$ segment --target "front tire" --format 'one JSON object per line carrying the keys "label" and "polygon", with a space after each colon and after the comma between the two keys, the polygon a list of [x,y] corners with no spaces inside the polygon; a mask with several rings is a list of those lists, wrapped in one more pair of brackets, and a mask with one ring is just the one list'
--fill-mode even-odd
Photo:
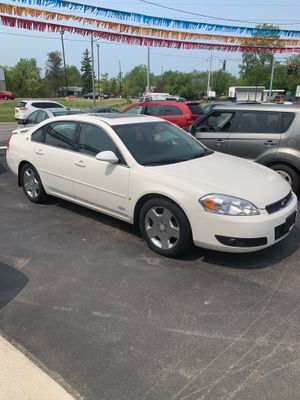
{"label": "front tire", "polygon": [[22,167],[21,174],[21,181],[24,193],[29,200],[35,203],[42,203],[46,200],[47,196],[38,173],[34,167],[30,164],[26,164]]}
{"label": "front tire", "polygon": [[142,207],[139,218],[139,225],[141,233],[149,248],[162,255],[169,257],[175,257],[184,253],[192,246],[192,235],[189,222],[183,211],[174,203],[168,200],[161,198],[154,198],[147,201]]}
{"label": "front tire", "polygon": [[300,186],[300,178],[298,173],[291,167],[284,164],[278,164],[271,166],[271,170],[272,169],[281,175],[291,186],[293,191],[297,194],[299,194]]}

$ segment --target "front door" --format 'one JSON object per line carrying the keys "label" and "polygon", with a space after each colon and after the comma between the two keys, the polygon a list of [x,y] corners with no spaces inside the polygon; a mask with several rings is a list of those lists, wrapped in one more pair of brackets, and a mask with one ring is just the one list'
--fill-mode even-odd
{"label": "front door", "polygon": [[219,111],[215,110],[206,117],[207,118],[203,117],[193,128],[193,133],[198,140],[206,146],[212,150],[227,153],[228,139],[230,134],[231,128],[235,114],[235,112],[229,111]]}
{"label": "front door", "polygon": [[[92,124],[82,123],[79,134],[78,151],[73,153],[72,164],[74,191],[74,195],[76,199],[83,203],[106,213],[120,217],[126,218],[128,214],[128,192],[130,169],[126,164],[113,141],[105,130]],[[111,150],[119,157],[119,163],[114,164],[104,161],[97,160],[95,157],[99,152]]]}

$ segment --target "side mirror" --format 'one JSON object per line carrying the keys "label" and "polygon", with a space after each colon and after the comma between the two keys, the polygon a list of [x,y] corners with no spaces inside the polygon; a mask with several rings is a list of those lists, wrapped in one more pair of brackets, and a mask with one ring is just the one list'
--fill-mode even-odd
{"label": "side mirror", "polygon": [[120,162],[119,161],[118,157],[116,156],[114,152],[110,151],[102,151],[96,155],[96,159],[101,161],[105,161],[113,164],[116,163]]}

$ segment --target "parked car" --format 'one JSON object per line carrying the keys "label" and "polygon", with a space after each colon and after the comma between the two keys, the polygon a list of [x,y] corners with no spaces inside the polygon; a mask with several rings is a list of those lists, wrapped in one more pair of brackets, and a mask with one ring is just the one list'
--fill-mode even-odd
{"label": "parked car", "polygon": [[171,122],[175,124],[184,129],[188,129],[193,122],[198,118],[204,114],[204,110],[200,104],[196,102],[187,102],[175,101],[161,100],[159,101],[141,102],[128,106],[122,111],[126,113],[137,114],[142,114],[159,117]]}
{"label": "parked car", "polygon": [[14,93],[9,91],[0,91],[0,101],[1,99],[8,100],[13,100],[18,96]]}
{"label": "parked car", "polygon": [[20,133],[20,130],[24,132],[24,128],[29,129],[30,127],[35,125],[47,119],[58,116],[70,115],[82,113],[83,112],[79,109],[59,108],[51,108],[47,109],[38,109],[30,114],[29,114],[27,118],[19,120],[18,121],[18,125],[22,125],[23,126],[16,129],[11,133]]}
{"label": "parked car", "polygon": [[215,108],[209,113],[195,122],[191,128],[190,132],[205,145],[211,149],[225,153],[249,159],[269,167],[278,172],[292,187],[295,193],[299,193],[300,187],[300,108],[290,105],[237,105],[228,106],[220,106]]}
{"label": "parked car", "polygon": [[[109,95],[108,94],[98,93],[100,92],[95,92],[95,98],[98,99],[99,97],[104,99],[108,99],[109,97]],[[85,94],[83,94],[83,97],[86,99],[93,99],[94,95],[93,97],[93,92],[89,92]]]}
{"label": "parked car", "polygon": [[212,249],[231,252],[250,252],[270,246],[286,237],[295,223],[297,208],[297,200],[288,183],[272,170],[252,162],[209,150],[189,134],[169,122],[153,117],[108,114],[99,116],[85,114],[51,118],[41,123],[24,133],[10,137],[6,154],[8,166],[18,178],[18,182],[28,199],[36,204],[42,202],[47,195],[53,195],[93,209],[136,225],[150,248],[163,256],[176,256],[188,250],[192,244]]}
{"label": "parked car", "polygon": [[37,110],[37,109],[58,108],[64,108],[66,107],[56,101],[48,100],[21,100],[17,105],[15,108],[15,119],[18,120],[22,119],[26,119],[29,114],[33,111]]}

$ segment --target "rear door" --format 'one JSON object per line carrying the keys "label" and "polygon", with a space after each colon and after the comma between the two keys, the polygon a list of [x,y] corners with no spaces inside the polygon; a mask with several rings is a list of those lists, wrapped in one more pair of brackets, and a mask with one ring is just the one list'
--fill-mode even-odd
{"label": "rear door", "polygon": [[243,110],[239,112],[237,120],[233,130],[230,134],[228,142],[227,153],[233,155],[256,161],[263,163],[267,163],[269,158],[275,158],[281,137],[280,116],[280,112],[272,111],[261,111]]}
{"label": "rear door", "polygon": [[75,147],[75,138],[77,126],[77,122],[73,121],[57,121],[49,124],[45,130],[44,126],[32,134],[32,141],[36,142],[34,149],[34,154],[35,164],[41,177],[43,183],[52,193],[66,197],[72,198],[73,194],[72,173],[71,169],[72,157]]}
{"label": "rear door", "polygon": [[214,110],[194,124],[193,129],[193,133],[197,139],[203,143],[204,145],[213,150],[226,153],[227,151],[228,140],[236,115],[236,111],[226,110]]}

